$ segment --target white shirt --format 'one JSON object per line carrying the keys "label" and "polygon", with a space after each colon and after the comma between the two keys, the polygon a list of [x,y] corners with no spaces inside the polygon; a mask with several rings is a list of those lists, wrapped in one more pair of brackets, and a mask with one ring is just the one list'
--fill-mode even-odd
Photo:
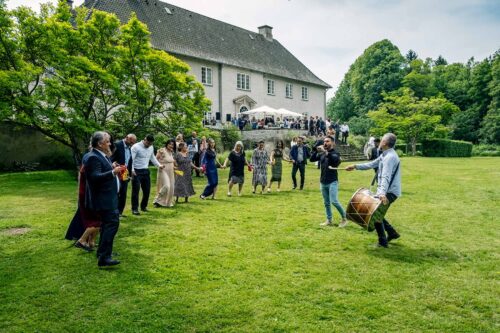
{"label": "white shirt", "polygon": [[138,169],[147,169],[150,161],[156,166],[159,167],[160,165],[154,154],[154,149],[152,144],[147,149],[142,141],[133,145],[131,149],[133,165],[132,166],[132,170],[134,171]]}

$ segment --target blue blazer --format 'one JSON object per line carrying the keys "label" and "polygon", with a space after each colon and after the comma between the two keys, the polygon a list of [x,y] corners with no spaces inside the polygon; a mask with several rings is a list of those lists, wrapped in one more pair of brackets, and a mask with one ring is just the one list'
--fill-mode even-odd
{"label": "blue blazer", "polygon": [[108,161],[100,152],[93,150],[87,154],[87,158],[84,164],[84,169],[87,176],[87,190],[85,202],[86,209],[97,211],[114,210],[118,209],[118,190],[117,177],[111,173],[113,169],[110,161]]}
{"label": "blue blazer", "polygon": [[[292,147],[289,154],[291,159],[295,161],[297,161],[298,155],[298,145],[296,145]],[[303,163],[307,165],[307,161],[310,157],[310,150],[308,146],[304,145],[303,146],[304,150]]]}

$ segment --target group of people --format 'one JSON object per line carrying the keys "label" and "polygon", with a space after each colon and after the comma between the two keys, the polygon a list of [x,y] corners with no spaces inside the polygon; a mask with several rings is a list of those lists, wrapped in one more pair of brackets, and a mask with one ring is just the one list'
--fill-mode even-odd
{"label": "group of people", "polygon": [[[113,240],[118,230],[120,217],[124,217],[128,183],[132,183],[131,207],[133,215],[140,215],[139,208],[143,212],[147,212],[151,185],[149,162],[158,168],[156,195],[153,202],[155,208],[171,208],[183,197],[185,202],[195,194],[192,178],[193,170],[199,178],[203,172],[207,178],[207,184],[200,196],[201,199],[211,198],[215,200],[218,184],[218,168],[230,167],[228,181],[228,197],[232,196],[232,188],[238,183],[238,197],[242,194],[244,180],[245,168],[252,172],[252,193],[256,193],[260,186],[260,193],[271,192],[272,184],[276,181],[278,193],[281,186],[283,161],[292,163],[292,173],[293,189],[298,187],[296,173],[300,173],[300,191],[304,188],[306,161],[318,162],[321,171],[320,184],[327,220],[323,225],[327,226],[332,225],[332,205],[336,208],[341,217],[340,227],[347,225],[346,213],[338,199],[338,167],[341,162],[340,154],[335,150],[335,131],[330,127],[325,137],[317,141],[312,149],[305,145],[303,137],[298,137],[290,150],[289,157],[284,154],[284,141],[278,141],[269,155],[265,148],[264,141],[260,141],[252,154],[251,159],[247,160],[243,144],[239,140],[222,165],[218,160],[214,139],[198,139],[195,131],[186,143],[181,135],[169,140],[154,154],[154,135],[148,135],[138,143],[135,134],[129,134],[123,139],[113,143],[108,133],[99,131],[92,135],[90,151],[83,156],[79,177],[78,208],[67,232],[66,239],[77,239],[75,246],[91,252],[95,246],[95,241],[99,228],[101,235],[97,250],[98,266],[112,266],[120,263],[112,257]],[[401,194],[399,159],[394,149],[396,138],[394,134],[388,133],[382,139],[373,160],[365,164],[349,165],[346,170],[378,169],[376,175],[378,182],[377,194],[385,204],[392,204]],[[382,223],[377,223],[376,228],[379,239],[379,246],[387,247],[388,242],[400,236],[385,219]],[[271,176],[268,180],[268,165],[271,165]],[[142,199],[139,204],[139,195],[142,189]]]}

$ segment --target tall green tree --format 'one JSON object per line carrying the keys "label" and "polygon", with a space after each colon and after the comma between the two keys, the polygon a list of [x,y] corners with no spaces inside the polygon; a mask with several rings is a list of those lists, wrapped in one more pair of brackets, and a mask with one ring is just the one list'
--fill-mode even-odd
{"label": "tall green tree", "polygon": [[452,113],[458,112],[458,108],[443,97],[428,98],[418,99],[410,88],[402,88],[390,93],[384,94],[384,101],[374,110],[369,112],[368,115],[375,123],[375,127],[371,130],[374,134],[381,135],[387,132],[393,132],[400,138],[411,145],[413,154],[416,154],[416,144],[424,139],[437,136],[445,136],[449,130],[441,123],[442,115],[442,110],[447,109]]}
{"label": "tall green tree", "polygon": [[329,116],[335,119],[346,120],[353,116],[366,116],[367,111],[376,107],[379,102],[382,101],[382,93],[391,91],[399,88],[404,74],[401,69],[405,61],[398,48],[388,40],[383,40],[375,43],[366,49],[362,55],[357,59],[346,74],[335,96],[329,101],[328,112]]}
{"label": "tall green tree", "polygon": [[482,121],[480,132],[480,138],[483,143],[494,144],[500,144],[500,51],[497,51],[493,59],[491,69],[491,75],[492,79],[489,84],[489,94],[491,98],[487,113]]}
{"label": "tall green tree", "polygon": [[170,134],[180,127],[190,128],[199,126],[204,111],[208,109],[209,101],[205,98],[203,88],[188,72],[189,68],[186,64],[162,51],[151,48],[148,29],[134,16],[122,27],[115,15],[93,10],[91,16],[86,9],[79,9],[75,17],[64,0],[55,7],[44,5],[39,15],[24,7],[11,12],[6,10],[5,5],[0,5],[0,119],[9,123],[34,129],[72,149],[75,160],[78,164],[87,145],[90,134],[95,130],[106,129],[117,135],[133,132],[140,134],[155,130]]}

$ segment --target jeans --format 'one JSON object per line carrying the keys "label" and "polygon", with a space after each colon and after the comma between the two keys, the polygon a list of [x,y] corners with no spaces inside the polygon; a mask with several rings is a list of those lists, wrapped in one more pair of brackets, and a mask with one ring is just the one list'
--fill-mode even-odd
{"label": "jeans", "polygon": [[320,183],[320,189],[323,197],[327,219],[330,221],[332,220],[332,214],[331,205],[335,206],[335,207],[343,219],[346,217],[346,213],[338,200],[338,181],[334,181],[328,184]]}
{"label": "jeans", "polygon": [[136,175],[137,176],[133,176],[132,181],[132,195],[131,199],[132,203],[132,210],[138,210],[139,202],[139,192],[142,187],[143,196],[141,202],[141,209],[146,209],[149,199],[151,184],[150,177],[150,173],[148,169],[135,169]]}
{"label": "jeans", "polygon": [[[388,221],[384,218],[382,223],[375,223],[375,228],[377,232],[379,244],[383,246],[387,246],[388,243],[386,234],[387,232],[387,235],[393,236],[397,235],[397,233],[395,229],[390,225]],[[392,193],[387,193],[386,196],[389,202],[389,207],[397,198],[397,196]]]}
{"label": "jeans", "polygon": [[292,171],[292,175],[293,187],[296,188],[297,186],[297,182],[296,177],[297,169],[300,173],[300,189],[303,189],[304,185],[305,177],[305,162],[300,162],[302,163],[297,162],[295,163],[293,163]]}

